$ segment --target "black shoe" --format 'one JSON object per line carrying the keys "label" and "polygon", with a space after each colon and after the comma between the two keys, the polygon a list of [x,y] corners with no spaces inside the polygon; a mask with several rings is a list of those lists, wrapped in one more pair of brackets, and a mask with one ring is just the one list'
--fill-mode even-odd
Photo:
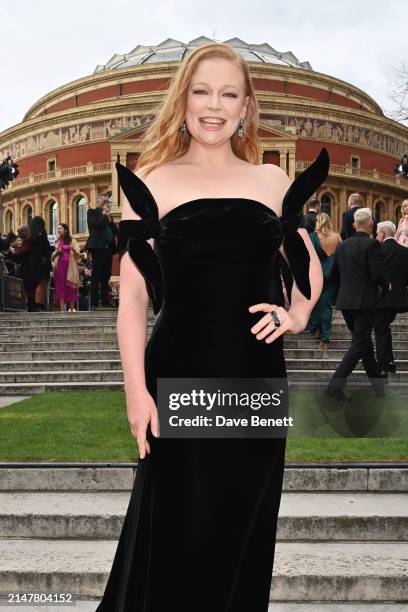
{"label": "black shoe", "polygon": [[395,361],[393,361],[391,362],[385,366],[385,368],[387,371],[387,372],[395,374],[396,372],[396,365]]}
{"label": "black shoe", "polygon": [[336,399],[340,401],[346,401],[346,397],[342,388],[338,387],[331,386],[329,385],[326,389],[324,394],[328,397]]}

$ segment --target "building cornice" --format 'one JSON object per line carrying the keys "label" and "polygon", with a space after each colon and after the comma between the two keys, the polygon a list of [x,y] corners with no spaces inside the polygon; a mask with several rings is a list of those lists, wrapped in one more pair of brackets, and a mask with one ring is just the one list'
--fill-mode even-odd
{"label": "building cornice", "polygon": [[[179,66],[179,62],[166,62],[156,64],[140,65],[124,68],[116,68],[80,78],[63,85],[46,94],[33,104],[24,115],[23,122],[42,110],[47,106],[52,105],[78,94],[112,85],[117,85],[138,80],[143,81],[151,79],[164,79],[172,78]],[[270,64],[259,64],[249,63],[251,78],[271,78],[271,80],[290,81],[291,83],[306,84],[331,89],[334,93],[348,97],[356,102],[368,105],[374,112],[382,116],[383,112],[378,103],[366,93],[357,87],[338,78],[326,74],[299,68]]]}

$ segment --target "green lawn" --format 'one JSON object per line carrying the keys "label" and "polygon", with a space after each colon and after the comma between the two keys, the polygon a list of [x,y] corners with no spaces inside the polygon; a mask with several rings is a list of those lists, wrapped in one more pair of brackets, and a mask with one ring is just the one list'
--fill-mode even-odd
{"label": "green lawn", "polygon": [[[0,409],[0,461],[135,462],[138,458],[137,446],[130,432],[126,416],[124,392],[120,391],[91,391],[87,392],[48,392]],[[296,429],[290,433],[287,449],[287,462],[386,461],[408,461],[408,448],[406,399],[393,395],[386,400],[374,400],[366,391],[362,392],[357,390],[344,410],[335,401],[332,405],[312,391],[308,392],[291,390],[291,405],[296,422]]]}

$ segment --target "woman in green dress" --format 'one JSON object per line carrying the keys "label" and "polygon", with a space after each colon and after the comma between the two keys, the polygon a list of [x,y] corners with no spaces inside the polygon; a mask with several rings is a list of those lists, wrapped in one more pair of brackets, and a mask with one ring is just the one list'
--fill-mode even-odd
{"label": "woman in green dress", "polygon": [[342,241],[339,233],[334,231],[331,219],[327,213],[322,212],[317,215],[315,231],[309,235],[316,251],[322,266],[323,275],[324,281],[321,295],[312,312],[306,330],[312,333],[316,338],[320,338],[320,350],[327,350],[331,339],[332,313],[332,305],[334,298],[334,287],[329,278],[334,259],[334,253],[338,244]]}

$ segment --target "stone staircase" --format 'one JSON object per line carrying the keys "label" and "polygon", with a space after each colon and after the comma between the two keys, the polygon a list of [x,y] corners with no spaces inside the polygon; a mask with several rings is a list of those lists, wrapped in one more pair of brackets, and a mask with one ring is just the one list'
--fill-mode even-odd
{"label": "stone staircase", "polygon": [[[123,376],[118,348],[116,324],[117,311],[102,311],[88,312],[63,313],[53,312],[27,313],[0,313],[0,395],[30,395],[48,390],[123,389]],[[310,382],[327,382],[348,346],[350,335],[339,312],[335,312],[334,316],[332,345],[328,351],[323,352],[318,349],[319,342],[305,332],[293,337],[285,336],[285,355],[289,379],[295,383]],[[397,373],[391,376],[391,386],[408,392],[408,314],[401,314],[392,325],[397,367]],[[367,380],[360,364],[350,380],[360,381]],[[149,311],[148,332],[149,338],[155,319],[153,313]]]}
{"label": "stone staircase", "polygon": [[[284,489],[279,517],[275,567],[271,597],[270,612],[398,612],[408,609],[408,468],[369,467],[354,468],[314,467],[304,468],[287,466],[285,473]],[[107,580],[137,469],[127,466],[57,467],[53,465],[30,467],[18,467],[2,464],[0,471],[0,593],[21,592],[70,593],[78,600],[76,610],[83,612],[94,612]],[[37,608],[22,607],[22,610],[65,610],[66,606]],[[4,610],[13,610],[5,605]]]}

